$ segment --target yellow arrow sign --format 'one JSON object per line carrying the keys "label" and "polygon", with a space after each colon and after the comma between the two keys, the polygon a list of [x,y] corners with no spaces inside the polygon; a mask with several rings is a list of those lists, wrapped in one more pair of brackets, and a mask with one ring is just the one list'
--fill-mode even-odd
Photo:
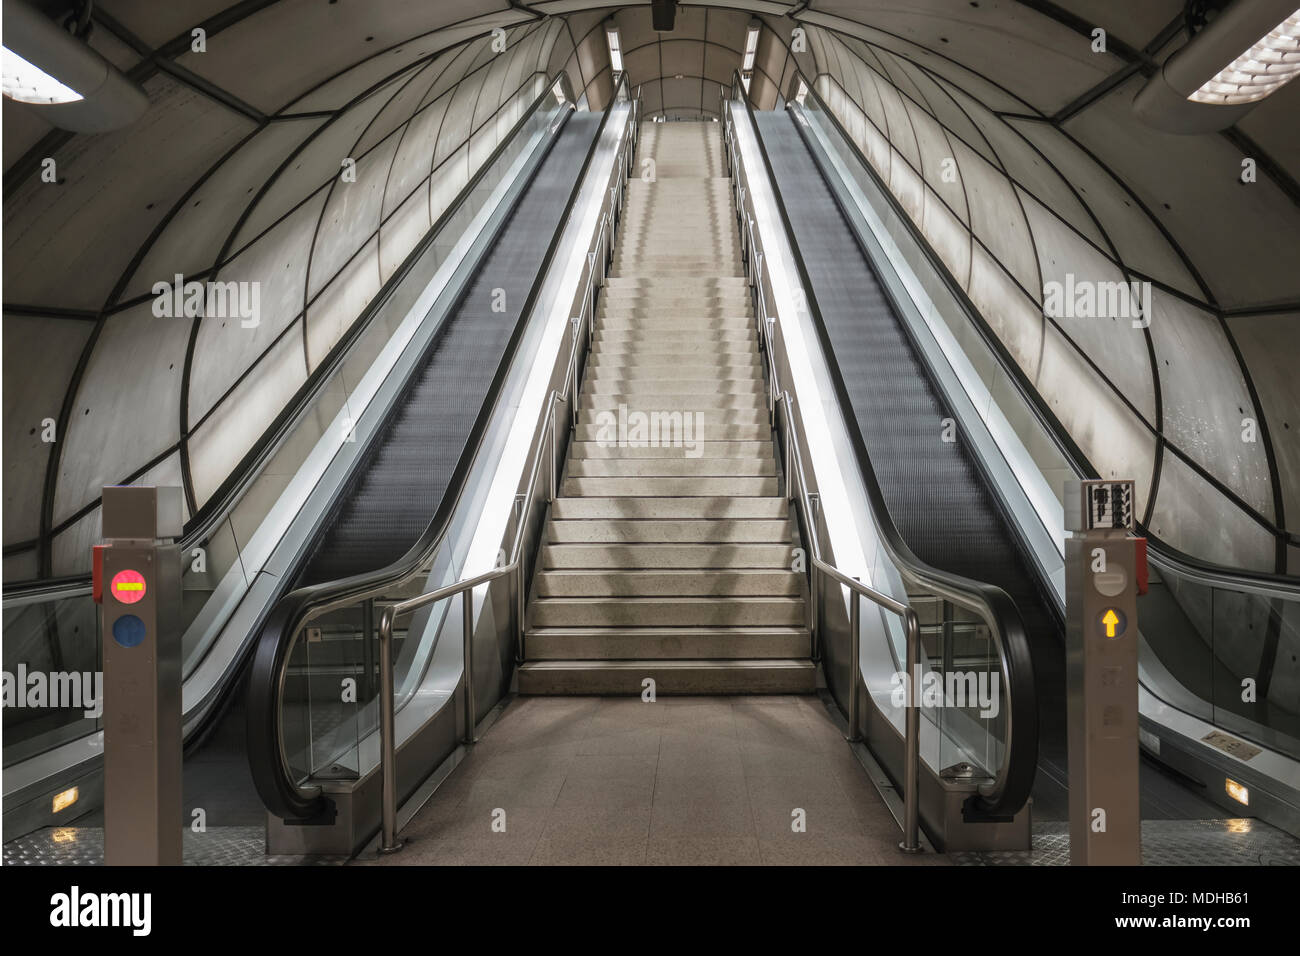
{"label": "yellow arrow sign", "polygon": [[1113,638],[1116,636],[1116,628],[1120,620],[1114,609],[1108,609],[1102,618],[1102,622],[1105,626],[1107,638]]}

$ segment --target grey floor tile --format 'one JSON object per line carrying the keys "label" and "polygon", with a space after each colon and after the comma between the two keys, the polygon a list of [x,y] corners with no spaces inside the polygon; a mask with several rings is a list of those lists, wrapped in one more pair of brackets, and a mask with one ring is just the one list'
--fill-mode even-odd
{"label": "grey floor tile", "polygon": [[751,836],[675,837],[652,834],[648,843],[645,862],[650,865],[681,866],[721,866],[760,865],[761,859],[757,839]]}

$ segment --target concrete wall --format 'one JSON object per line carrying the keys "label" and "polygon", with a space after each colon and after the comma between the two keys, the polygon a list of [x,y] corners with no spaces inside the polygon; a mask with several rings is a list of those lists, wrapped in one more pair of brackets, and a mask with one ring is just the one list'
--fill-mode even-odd
{"label": "concrete wall", "polygon": [[[789,49],[794,23],[768,18],[751,93],[760,107],[774,108],[797,87],[796,70],[806,76],[1093,466],[1104,476],[1136,477],[1142,518],[1151,532],[1183,551],[1214,563],[1255,570],[1300,573],[1300,557],[1288,533],[1300,519],[1300,393],[1292,379],[1300,315],[1284,304],[1300,300],[1300,208],[1265,174],[1249,185],[1240,182],[1242,151],[1224,135],[1174,137],[1144,128],[1127,107],[1143,78],[1124,83],[1074,119],[1057,124],[983,78],[887,34],[857,26],[859,36],[805,24],[806,51]],[[1102,283],[1150,282],[1149,328],[1109,311],[1087,318],[1054,307],[1052,282],[1105,289]]]}

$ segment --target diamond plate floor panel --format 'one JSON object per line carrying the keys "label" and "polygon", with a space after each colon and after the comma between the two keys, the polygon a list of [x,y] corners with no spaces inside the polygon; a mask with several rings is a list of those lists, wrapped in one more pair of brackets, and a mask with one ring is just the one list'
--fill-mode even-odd
{"label": "diamond plate floor panel", "polygon": [[[269,856],[265,854],[265,829],[260,826],[210,828],[206,833],[185,832],[183,859],[184,865],[207,866],[324,865],[340,865],[347,860],[341,857]],[[3,844],[3,862],[5,866],[42,865],[94,866],[104,864],[103,829],[99,827],[64,827],[42,829]]]}
{"label": "diamond plate floor panel", "polygon": [[[1259,820],[1240,818],[1205,820],[1151,820],[1142,822],[1142,858],[1145,866],[1213,866],[1300,865],[1300,840]],[[948,854],[953,865],[981,866],[1045,866],[1070,865],[1068,823],[1052,821],[1033,826],[1033,849],[1029,851],[961,852]]]}

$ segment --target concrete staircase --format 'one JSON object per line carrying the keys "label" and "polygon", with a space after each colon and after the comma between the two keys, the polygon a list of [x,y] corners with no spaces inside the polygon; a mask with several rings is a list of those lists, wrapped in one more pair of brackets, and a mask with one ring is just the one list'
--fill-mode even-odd
{"label": "concrete staircase", "polygon": [[743,269],[718,123],[647,123],[642,126],[637,173],[645,156],[655,160],[655,182],[632,178],[609,280],[599,300],[594,341],[579,402],[580,416],[557,498],[551,507],[528,611],[524,663],[518,671],[521,694],[640,694],[648,676],[661,694],[811,692],[815,686],[803,575],[791,570],[798,532],[779,485],[754,318]]}

